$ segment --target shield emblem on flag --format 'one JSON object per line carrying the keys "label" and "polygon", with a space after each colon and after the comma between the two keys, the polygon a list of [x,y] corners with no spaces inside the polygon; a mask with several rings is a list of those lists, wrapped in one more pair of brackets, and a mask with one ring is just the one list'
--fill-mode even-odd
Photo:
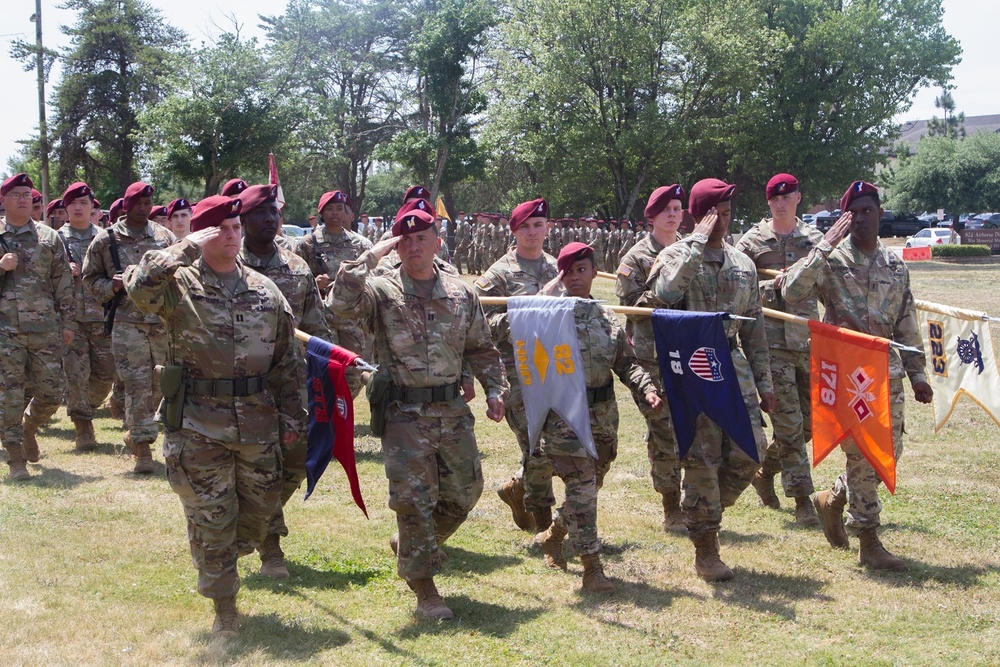
{"label": "shield emblem on flag", "polygon": [[703,380],[711,382],[720,382],[724,380],[721,370],[721,364],[714,348],[706,347],[699,347],[692,355],[689,361],[689,367],[694,374]]}

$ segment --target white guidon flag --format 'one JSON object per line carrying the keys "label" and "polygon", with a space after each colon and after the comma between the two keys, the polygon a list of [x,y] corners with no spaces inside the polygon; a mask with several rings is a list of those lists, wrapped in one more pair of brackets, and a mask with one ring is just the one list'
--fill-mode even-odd
{"label": "white guidon flag", "polygon": [[949,419],[960,396],[966,395],[981,407],[1000,425],[1000,380],[991,337],[989,322],[984,320],[985,313],[917,300],[916,305],[928,366],[928,377],[934,392],[933,399],[935,431],[939,430]]}
{"label": "white guidon flag", "polygon": [[539,296],[510,297],[507,301],[508,319],[514,351],[517,380],[521,385],[526,414],[531,452],[536,447],[545,421],[550,410],[555,411],[573,430],[588,453],[596,459],[597,455],[590,424],[585,375],[581,362],[574,313],[574,308],[579,298]]}

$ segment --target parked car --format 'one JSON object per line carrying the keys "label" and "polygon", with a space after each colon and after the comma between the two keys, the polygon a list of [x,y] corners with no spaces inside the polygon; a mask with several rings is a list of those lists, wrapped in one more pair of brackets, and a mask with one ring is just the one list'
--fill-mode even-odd
{"label": "parked car", "polygon": [[841,209],[837,209],[831,212],[825,211],[815,214],[815,225],[817,230],[823,232],[827,232],[841,216]]}
{"label": "parked car", "polygon": [[885,210],[879,224],[879,236],[883,237],[894,236],[906,236],[915,234],[919,231],[930,226],[930,222],[921,220],[914,215]]}
{"label": "parked car", "polygon": [[955,241],[952,241],[952,230],[939,228],[925,228],[905,240],[904,247],[909,248],[925,247],[934,245],[955,243],[957,245],[961,245],[961,239],[958,234],[954,234]]}
{"label": "parked car", "polygon": [[[984,213],[970,220],[966,228],[969,229],[981,228],[990,229],[1000,228],[1000,213]],[[972,224],[975,220],[976,226]]]}
{"label": "parked car", "polygon": [[307,230],[304,228],[294,224],[286,224],[282,226],[282,230],[285,236],[290,237],[303,237],[306,233]]}
{"label": "parked car", "polygon": [[815,226],[815,215],[811,214],[804,214],[801,219],[806,225]]}
{"label": "parked car", "polygon": [[[935,226],[940,227],[948,227],[952,226],[954,219],[954,214],[945,214],[942,220],[938,221]],[[959,217],[959,223],[963,225],[968,222],[969,218],[969,214],[961,214]]]}

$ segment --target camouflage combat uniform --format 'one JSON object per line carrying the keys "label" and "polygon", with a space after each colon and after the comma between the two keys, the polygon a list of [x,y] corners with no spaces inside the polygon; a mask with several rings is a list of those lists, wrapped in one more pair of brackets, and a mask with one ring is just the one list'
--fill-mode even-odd
{"label": "camouflage combat uniform", "polygon": [[[158,427],[153,417],[160,398],[160,388],[153,378],[153,367],[166,363],[167,341],[163,324],[156,315],[141,312],[124,294],[117,309],[111,344],[117,372],[123,383],[125,402],[126,424],[132,442],[137,445],[154,443],[158,434]],[[164,249],[177,241],[176,237],[164,227],[152,222],[137,230],[130,228],[122,218],[109,229],[115,234],[118,244],[118,252],[123,271],[130,266],[137,265],[146,251]],[[83,265],[83,280],[99,303],[105,303],[114,297],[112,278],[116,272],[110,249],[108,233],[101,233],[90,244]]]}
{"label": "camouflage combat uniform", "polygon": [[[29,219],[23,226],[15,227],[3,220],[0,229],[5,247],[0,245],[0,254],[10,252],[18,256],[18,266],[11,271],[0,270],[0,399],[3,423],[0,436],[12,459],[20,459],[24,433],[22,423],[33,432],[55,413],[62,401],[65,384],[62,362],[63,351],[62,332],[66,328],[79,337],[71,271],[63,245],[55,230]],[[26,390],[32,397],[25,407]]]}
{"label": "camouflage combat uniform", "polygon": [[[665,404],[659,411],[655,411],[646,403],[644,395],[633,392],[633,399],[647,423],[646,444],[647,452],[654,489],[673,505],[680,497],[680,465],[677,445],[669,410]],[[663,308],[668,306],[656,298],[647,285],[650,270],[664,246],[650,235],[626,254],[616,271],[616,293],[621,305],[655,308]],[[664,395],[650,317],[628,316],[626,330],[634,346],[637,359],[649,375],[654,378],[660,394]]]}
{"label": "camouflage combat uniform", "polygon": [[[806,257],[798,262],[788,271],[781,293],[788,304],[797,304],[816,296],[825,308],[825,322],[923,349],[907,267],[899,256],[879,243],[875,255],[870,259],[854,246],[849,235],[834,248],[824,240]],[[850,436],[840,445],[846,456],[846,471],[837,478],[832,489],[834,497],[847,502],[846,530],[853,535],[880,525],[881,506],[876,489],[881,481]],[[908,376],[912,384],[926,382],[926,360],[923,352],[899,352],[890,347],[889,371],[893,447],[897,461],[903,450],[904,408],[903,376]]]}
{"label": "camouflage combat uniform", "polygon": [[[276,285],[291,309],[295,326],[310,335],[329,341],[332,337],[327,323],[325,307],[319,294],[313,274],[304,260],[293,253],[280,247],[275,247],[275,253],[266,264],[258,257],[249,251],[244,243],[238,258],[246,267],[266,276]],[[288,531],[282,509],[306,477],[306,462],[307,438],[303,431],[297,442],[283,451],[282,487],[280,501],[268,525],[268,535],[288,536]],[[300,363],[300,400],[303,405],[307,404],[305,372],[304,365]],[[296,342],[297,354],[304,359],[304,349]]]}
{"label": "camouflage combat uniform", "polygon": [[461,220],[455,223],[455,242],[454,265],[460,275],[464,264],[467,272],[471,272],[469,261],[469,250],[471,243],[469,224]]}
{"label": "camouflage combat uniform", "polygon": [[[330,237],[323,225],[319,225],[312,233],[302,238],[295,252],[306,261],[314,276],[327,275],[332,283],[335,279],[342,262],[357,259],[364,252],[372,247],[371,243],[361,236],[344,228],[337,237]],[[372,337],[358,322],[342,319],[327,311],[328,326],[334,338],[331,342],[354,352],[368,360],[372,355]],[[348,369],[347,378],[352,394],[357,396],[363,385],[360,370]]]}
{"label": "camouflage combat uniform", "polygon": [[92,224],[86,229],[78,230],[67,224],[58,231],[69,249],[70,260],[81,268],[81,276],[74,279],[75,317],[79,329],[71,345],[66,349],[63,361],[65,371],[71,390],[66,392],[67,411],[70,419],[92,421],[95,410],[101,406],[108,395],[115,377],[115,364],[111,349],[111,337],[104,332],[104,313],[101,305],[83,283],[82,268],[89,246],[104,230]]}
{"label": "camouflage combat uniform", "polygon": [[[344,262],[326,303],[339,317],[367,319],[375,335],[380,364],[390,374],[396,398],[389,406],[382,443],[386,475],[389,481],[389,507],[396,513],[398,532],[397,574],[408,581],[432,578],[441,568],[439,548],[466,519],[484,490],[481,463],[474,432],[474,416],[457,389],[465,363],[482,383],[488,398],[504,398],[509,389],[498,351],[493,344],[476,294],[463,282],[438,270],[429,294],[402,269],[382,276],[370,277],[377,259],[368,251],[357,260]],[[417,399],[411,395],[433,391],[450,392],[451,399],[435,400],[429,395]]]}
{"label": "camouflage combat uniform", "polygon": [[[293,336],[294,320],[287,302],[272,281],[238,264],[238,280],[232,288],[205,264],[197,244],[186,239],[167,249],[147,253],[139,265],[127,268],[124,281],[130,298],[141,312],[162,318],[166,328],[172,364],[184,366],[188,382],[181,428],[167,430],[163,450],[169,483],[184,507],[193,562],[199,573],[198,592],[209,598],[235,597],[240,585],[236,564],[238,555],[250,553],[266,536],[268,523],[279,500],[282,474],[281,433],[304,433],[306,415],[300,399],[301,359]],[[211,385],[210,380],[246,381],[244,389],[234,389],[234,382]]]}
{"label": "camouflage combat uniform", "polygon": [[622,231],[616,226],[612,226],[609,232],[604,257],[604,266],[608,269],[615,267],[619,264],[618,259],[620,253],[622,237]]}
{"label": "camouflage combat uniform", "polygon": [[[528,423],[526,418],[520,384],[516,381],[511,383],[510,397],[505,404],[505,419],[515,436],[521,452],[521,469],[520,474],[525,489],[524,506],[527,512],[543,511],[556,505],[551,482],[552,470],[548,459],[543,456],[539,448],[529,455]],[[489,268],[473,285],[479,296],[505,297],[534,295],[558,274],[557,261],[551,256],[543,253],[538,263],[537,273],[533,273],[528,260],[520,259],[515,249],[513,249]],[[484,309],[493,340],[500,352],[508,378],[516,377],[515,359],[505,306],[489,306]]]}
{"label": "camouflage combat uniform", "polygon": [[613,313],[594,301],[578,300],[574,308],[574,318],[581,359],[588,393],[600,392],[589,404],[591,429],[598,456],[596,460],[588,454],[572,428],[554,411],[550,411],[544,424],[539,450],[551,461],[552,470],[565,484],[566,497],[552,523],[565,525],[577,553],[581,556],[600,553],[600,545],[597,532],[597,492],[603,485],[604,477],[617,456],[619,415],[614,393],[612,371],[635,393],[643,395],[656,389],[652,380],[635,358],[632,346]]}
{"label": "camouflage combat uniform", "polygon": [[[763,457],[767,442],[762,428],[758,394],[772,392],[767,343],[755,266],[750,259],[727,244],[714,252],[706,246],[708,236],[696,232],[661,251],[652,269],[648,283],[655,298],[666,304],[678,304],[691,311],[723,312],[755,318],[751,321],[726,320],[723,325],[730,344],[734,366],[753,429],[759,458]],[[683,462],[682,506],[689,534],[694,541],[703,534],[718,531],[724,509],[733,505],[752,480],[760,465],[730,441],[717,424],[703,414],[697,418],[694,441]]]}
{"label": "camouflage combat uniform", "polygon": [[[762,462],[761,473],[768,481],[780,472],[785,497],[800,498],[811,495],[814,490],[807,442],[811,440],[809,329],[804,325],[766,317],[765,326],[769,346],[771,373],[778,407],[771,415],[774,437]],[[742,236],[735,247],[752,259],[758,269],[784,270],[808,254],[824,237],[821,233],[798,220],[791,235],[783,236],[773,232],[771,219],[764,219]],[[759,282],[763,306],[809,319],[819,319],[816,298],[808,298],[793,306],[787,305],[773,287],[773,279],[761,276]]]}

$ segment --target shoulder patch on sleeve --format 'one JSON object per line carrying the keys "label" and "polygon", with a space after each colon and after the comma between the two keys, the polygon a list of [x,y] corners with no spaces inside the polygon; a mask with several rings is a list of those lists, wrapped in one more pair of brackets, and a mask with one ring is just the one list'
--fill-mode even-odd
{"label": "shoulder patch on sleeve", "polygon": [[632,267],[626,264],[622,264],[617,268],[617,273],[625,277],[631,276],[633,269]]}
{"label": "shoulder patch on sleeve", "polygon": [[491,281],[485,276],[481,276],[480,278],[476,280],[474,284],[478,287],[483,290],[489,290],[493,286]]}

